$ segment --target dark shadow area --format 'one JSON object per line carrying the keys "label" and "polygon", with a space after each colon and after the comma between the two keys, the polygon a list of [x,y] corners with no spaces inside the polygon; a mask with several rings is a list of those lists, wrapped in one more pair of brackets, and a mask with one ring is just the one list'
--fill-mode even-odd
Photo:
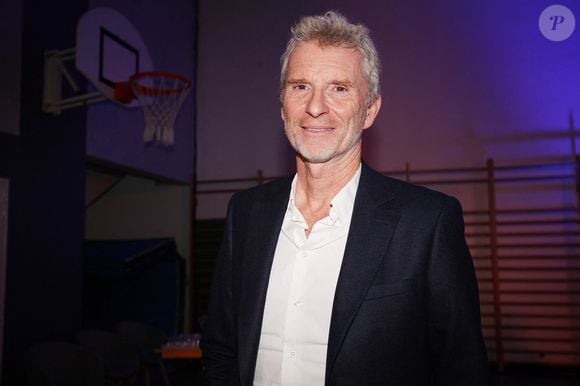
{"label": "dark shadow area", "polygon": [[514,366],[516,365],[507,367],[502,373],[492,368],[492,381],[491,385],[496,386],[580,386],[580,369],[576,368],[549,367],[541,366],[528,366],[528,365]]}

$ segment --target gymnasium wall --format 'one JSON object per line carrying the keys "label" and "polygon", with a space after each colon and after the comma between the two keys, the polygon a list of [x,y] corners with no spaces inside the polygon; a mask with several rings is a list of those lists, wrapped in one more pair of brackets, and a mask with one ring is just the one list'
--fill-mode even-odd
{"label": "gymnasium wall", "polygon": [[[424,0],[362,0],[357,2],[320,0],[304,2],[272,2],[259,0],[237,3],[225,0],[200,1],[199,16],[198,113],[198,175],[201,180],[252,177],[261,169],[266,176],[286,175],[293,170],[293,158],[283,133],[278,101],[279,59],[289,35],[289,28],[301,15],[318,14],[330,9],[338,10],[355,22],[362,22],[369,27],[383,63],[382,91],[383,101],[382,109],[373,127],[365,132],[363,139],[363,156],[370,165],[383,170],[402,170],[408,161],[415,168],[446,168],[456,166],[481,166],[491,156],[500,164],[547,162],[571,158],[572,146],[570,135],[571,117],[577,121],[580,102],[580,56],[577,49],[580,39],[578,29],[563,41],[548,40],[539,29],[539,16],[554,1],[450,0],[436,2]],[[228,194],[200,196],[198,215],[202,218],[218,218],[224,216]],[[576,15],[580,17],[580,5],[573,1],[558,1]],[[569,19],[556,26],[558,31],[568,28]]]}
{"label": "gymnasium wall", "polygon": [[[1,34],[7,38],[5,58],[0,65],[2,82],[6,81],[0,92],[0,176],[10,180],[5,296],[4,333],[2,363],[2,386],[20,385],[24,383],[23,353],[34,343],[45,339],[71,340],[81,326],[82,262],[85,233],[85,172],[87,155],[125,172],[129,171],[152,179],[176,183],[176,189],[161,189],[161,196],[170,190],[172,195],[168,198],[182,217],[173,218],[174,211],[164,211],[161,204],[151,211],[150,225],[164,230],[176,223],[177,230],[170,229],[181,237],[187,230],[188,204],[182,201],[188,197],[185,185],[191,180],[193,169],[193,118],[194,94],[190,95],[184,106],[185,113],[178,118],[177,144],[173,149],[147,148],[142,141],[143,115],[141,111],[125,111],[109,102],[93,106],[96,110],[77,108],[67,110],[56,116],[42,112],[43,72],[45,50],[64,50],[75,46],[77,20],[87,10],[95,6],[111,6],[133,20],[150,46],[150,52],[160,70],[171,71],[193,78],[194,20],[195,2],[179,1],[164,5],[151,1],[130,1],[93,4],[88,2],[43,2],[35,0],[24,2],[10,0],[2,3]],[[129,209],[134,213],[145,213],[150,205],[156,205],[161,201],[154,199]],[[107,154],[97,154],[91,140],[96,137],[105,144],[100,149]],[[130,217],[123,217],[123,221],[111,220],[125,225],[132,231]],[[163,28],[158,27],[162,21],[168,24]],[[131,215],[118,211],[117,216]],[[153,217],[162,212],[162,219]]]}
{"label": "gymnasium wall", "polygon": [[0,116],[3,125],[10,125],[8,134],[0,133],[0,176],[10,179],[5,292],[2,385],[21,385],[23,373],[22,358],[24,351],[32,344],[40,340],[70,338],[80,325],[82,250],[84,234],[84,209],[83,204],[85,156],[85,112],[81,110],[72,111],[57,118],[42,112],[43,61],[45,49],[63,49],[74,45],[76,21],[87,5],[82,1],[73,3],[61,1],[45,2],[32,0],[25,2],[10,2],[1,4],[16,6],[8,15],[10,22],[2,25],[3,36],[9,40],[10,52],[2,62],[3,70],[17,68],[2,89]]}
{"label": "gymnasium wall", "polygon": [[4,58],[0,65],[0,83],[2,86],[0,89],[0,114],[3,118],[0,124],[0,132],[8,133],[17,135],[19,131],[20,82],[21,46],[21,34],[22,8],[21,2],[17,0],[5,0],[0,5],[0,36],[2,36]]}
{"label": "gymnasium wall", "polygon": [[[194,164],[194,111],[195,91],[192,91],[185,101],[177,117],[174,128],[175,136],[175,146],[168,147],[143,143],[144,115],[140,108],[128,109],[110,101],[95,104],[88,107],[87,118],[87,156],[103,162],[124,168],[138,174],[186,184],[190,182],[193,176]],[[140,34],[147,47],[153,63],[154,70],[175,73],[194,80],[195,10],[195,2],[175,0],[164,2],[149,0],[137,1],[90,0],[88,8],[107,7],[116,10],[128,19]]]}

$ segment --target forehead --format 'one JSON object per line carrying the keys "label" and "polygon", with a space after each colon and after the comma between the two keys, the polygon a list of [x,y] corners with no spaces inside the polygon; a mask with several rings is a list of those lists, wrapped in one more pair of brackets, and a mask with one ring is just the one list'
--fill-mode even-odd
{"label": "forehead", "polygon": [[300,44],[294,49],[289,58],[288,69],[289,78],[295,76],[297,72],[314,73],[322,71],[343,73],[343,75],[347,75],[354,76],[361,73],[362,69],[362,57],[359,51],[353,48],[342,47],[338,46],[323,46],[314,41],[308,41]]}

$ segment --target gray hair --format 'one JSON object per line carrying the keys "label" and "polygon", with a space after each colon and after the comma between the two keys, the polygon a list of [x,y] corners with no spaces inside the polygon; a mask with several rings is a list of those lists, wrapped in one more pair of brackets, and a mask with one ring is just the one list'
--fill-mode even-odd
{"label": "gray hair", "polygon": [[380,81],[381,65],[379,57],[373,42],[369,35],[369,31],[363,24],[353,25],[340,13],[333,11],[328,11],[324,15],[303,17],[300,21],[291,28],[291,37],[287,44],[287,48],[281,58],[281,66],[280,95],[282,99],[287,76],[289,56],[299,44],[310,41],[316,41],[322,46],[353,48],[359,51],[363,59],[363,70],[367,83],[367,100],[370,105],[380,94]]}

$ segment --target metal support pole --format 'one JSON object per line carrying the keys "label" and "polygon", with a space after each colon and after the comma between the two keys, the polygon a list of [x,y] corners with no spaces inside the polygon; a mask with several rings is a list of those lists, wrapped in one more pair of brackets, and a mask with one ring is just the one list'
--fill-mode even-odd
{"label": "metal support pole", "polygon": [[490,249],[490,256],[492,269],[493,287],[493,297],[494,319],[497,365],[499,371],[503,371],[504,367],[504,356],[502,336],[502,322],[499,269],[498,264],[497,229],[497,219],[495,189],[495,185],[494,164],[493,159],[488,159],[486,164],[487,168],[487,181],[488,199],[489,221]]}

